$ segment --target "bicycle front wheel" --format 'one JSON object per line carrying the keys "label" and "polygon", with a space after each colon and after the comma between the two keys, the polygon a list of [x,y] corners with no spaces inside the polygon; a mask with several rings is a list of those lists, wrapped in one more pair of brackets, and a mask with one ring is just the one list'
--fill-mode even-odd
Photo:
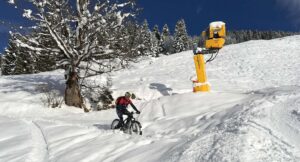
{"label": "bicycle front wheel", "polygon": [[142,135],[141,126],[139,122],[136,121],[132,123],[130,127],[130,132],[134,134],[141,135]]}

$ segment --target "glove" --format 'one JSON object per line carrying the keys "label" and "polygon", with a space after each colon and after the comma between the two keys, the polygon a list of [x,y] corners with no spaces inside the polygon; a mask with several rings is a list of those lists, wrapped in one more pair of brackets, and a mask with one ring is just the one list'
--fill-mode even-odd
{"label": "glove", "polygon": [[136,114],[140,114],[140,111],[136,111]]}

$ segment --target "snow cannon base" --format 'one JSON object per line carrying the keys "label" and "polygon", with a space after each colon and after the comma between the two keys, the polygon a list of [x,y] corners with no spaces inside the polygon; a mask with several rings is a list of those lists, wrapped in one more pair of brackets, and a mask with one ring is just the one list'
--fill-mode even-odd
{"label": "snow cannon base", "polygon": [[199,92],[209,92],[210,90],[210,85],[207,83],[200,83],[197,81],[193,81],[193,91],[194,93]]}

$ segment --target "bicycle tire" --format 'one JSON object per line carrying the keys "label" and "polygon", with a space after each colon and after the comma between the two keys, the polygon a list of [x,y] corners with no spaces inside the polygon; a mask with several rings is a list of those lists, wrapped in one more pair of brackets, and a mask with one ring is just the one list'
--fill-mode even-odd
{"label": "bicycle tire", "polygon": [[111,125],[111,129],[118,129],[116,128],[120,121],[119,119],[114,119]]}
{"label": "bicycle tire", "polygon": [[138,121],[134,121],[134,123],[133,121],[130,127],[130,134],[133,134],[142,135],[141,126],[141,125]]}

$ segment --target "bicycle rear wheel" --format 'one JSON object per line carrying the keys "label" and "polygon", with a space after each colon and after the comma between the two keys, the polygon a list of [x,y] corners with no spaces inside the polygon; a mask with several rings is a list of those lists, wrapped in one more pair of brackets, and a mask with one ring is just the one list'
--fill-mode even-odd
{"label": "bicycle rear wheel", "polygon": [[114,119],[111,125],[111,129],[118,129],[119,124],[120,120],[118,119]]}
{"label": "bicycle rear wheel", "polygon": [[141,126],[141,124],[139,122],[135,121],[131,124],[130,128],[130,132],[134,134],[141,135],[142,135]]}

